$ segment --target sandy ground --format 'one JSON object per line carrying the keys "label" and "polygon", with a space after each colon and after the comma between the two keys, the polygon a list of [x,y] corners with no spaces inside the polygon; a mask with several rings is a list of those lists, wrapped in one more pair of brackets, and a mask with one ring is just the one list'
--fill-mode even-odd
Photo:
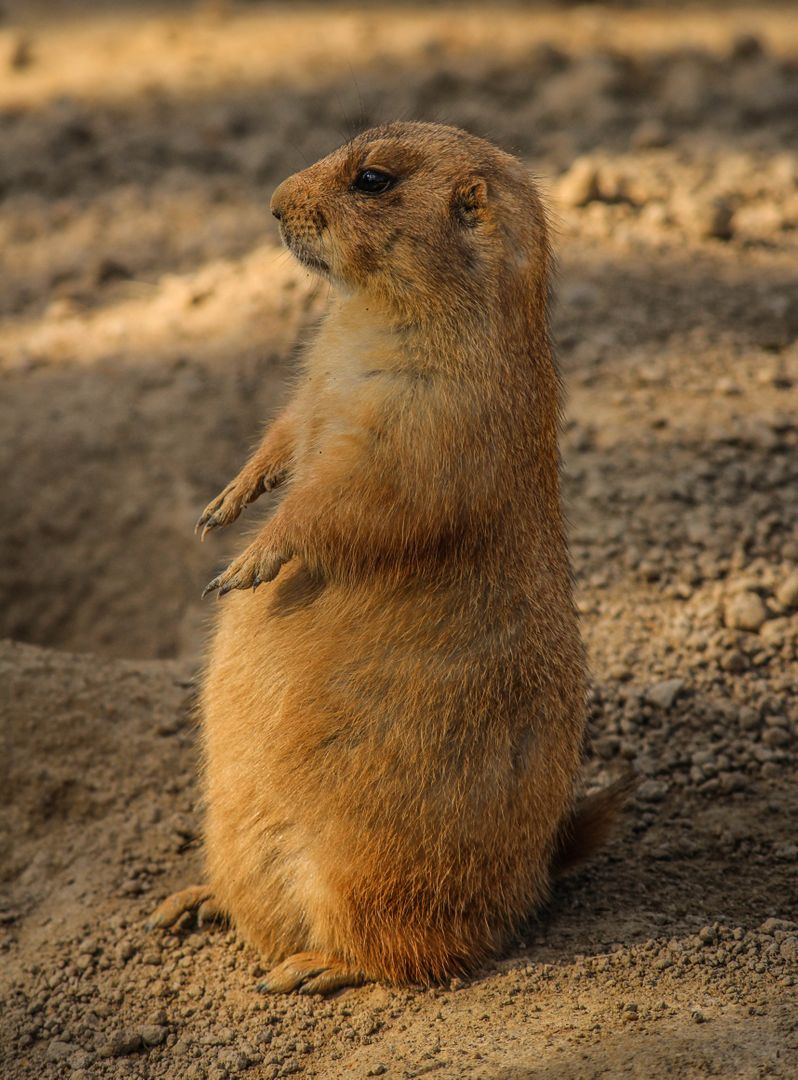
{"label": "sandy ground", "polygon": [[[798,29],[794,5],[627,5],[455,7],[4,2],[0,39],[0,448],[4,511],[0,540],[0,822],[0,1077],[23,1078],[405,1077],[565,1078],[664,1077],[791,1078],[798,1074],[798,792],[795,745],[798,722]],[[198,592],[246,536],[246,524],[201,546],[191,533],[198,512],[236,470],[285,393],[296,352],[323,308],[326,292],[282,253],[266,205],[273,185],[365,123],[414,116],[458,122],[521,154],[544,180],[557,218],[561,267],[555,325],[569,395],[563,449],[574,562],[594,678],[588,782],[600,782],[631,762],[643,782],[617,838],[587,869],[559,884],[551,904],[504,959],[471,980],[431,991],[365,986],[327,1001],[260,997],[258,958],[221,927],[148,936],[142,920],[164,894],[201,876],[193,698],[209,610]]]}

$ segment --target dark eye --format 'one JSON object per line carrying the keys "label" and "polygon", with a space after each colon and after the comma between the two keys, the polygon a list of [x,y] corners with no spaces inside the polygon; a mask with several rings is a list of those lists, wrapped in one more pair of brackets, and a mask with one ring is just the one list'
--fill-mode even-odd
{"label": "dark eye", "polygon": [[380,170],[370,168],[361,171],[355,179],[352,185],[353,189],[365,193],[374,195],[381,194],[388,190],[395,182],[394,178],[390,175]]}

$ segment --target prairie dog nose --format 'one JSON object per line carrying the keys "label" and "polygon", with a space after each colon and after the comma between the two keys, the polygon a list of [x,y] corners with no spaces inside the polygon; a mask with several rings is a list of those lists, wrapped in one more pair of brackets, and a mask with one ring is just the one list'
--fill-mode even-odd
{"label": "prairie dog nose", "polygon": [[287,182],[283,181],[273,193],[270,203],[270,208],[273,215],[278,221],[282,219],[284,210]]}

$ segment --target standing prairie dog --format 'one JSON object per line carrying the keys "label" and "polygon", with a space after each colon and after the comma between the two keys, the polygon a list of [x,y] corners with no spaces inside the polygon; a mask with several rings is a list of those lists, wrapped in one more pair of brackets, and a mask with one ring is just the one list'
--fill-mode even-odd
{"label": "standing prairie dog", "polygon": [[286,245],[299,261],[330,280],[331,309],[304,361],[304,374],[293,396],[241,472],[199,518],[203,531],[232,522],[264,490],[282,486],[282,501],[252,543],[207,589],[226,593],[205,676],[203,699],[208,883],[166,900],[152,921],[167,926],[189,907],[212,903],[273,966],[262,989],[324,992],[370,979],[430,983],[468,972],[500,949],[547,894],[553,869],[598,844],[617,798],[614,791],[574,810],[585,719],[586,671],[573,597],[559,489],[558,438],[560,386],[549,337],[547,308],[551,260],[545,214],[535,183],[517,160],[461,130],[433,124],[396,123],[367,132],[279,186],[271,202]]}

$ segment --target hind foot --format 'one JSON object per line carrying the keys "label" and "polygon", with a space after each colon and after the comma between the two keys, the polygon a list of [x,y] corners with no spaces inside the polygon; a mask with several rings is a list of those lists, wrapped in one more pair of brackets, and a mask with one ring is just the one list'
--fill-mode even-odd
{"label": "hind foot", "polygon": [[185,913],[196,913],[198,927],[202,927],[213,921],[223,921],[227,916],[216,904],[210,886],[201,885],[189,887],[174,893],[162,902],[151,915],[145,925],[148,930],[171,928]]}
{"label": "hind foot", "polygon": [[303,994],[328,994],[344,987],[362,985],[366,980],[364,974],[332,956],[314,952],[301,952],[291,956],[270,971],[263,982],[256,987],[262,993],[288,993],[294,991]]}

